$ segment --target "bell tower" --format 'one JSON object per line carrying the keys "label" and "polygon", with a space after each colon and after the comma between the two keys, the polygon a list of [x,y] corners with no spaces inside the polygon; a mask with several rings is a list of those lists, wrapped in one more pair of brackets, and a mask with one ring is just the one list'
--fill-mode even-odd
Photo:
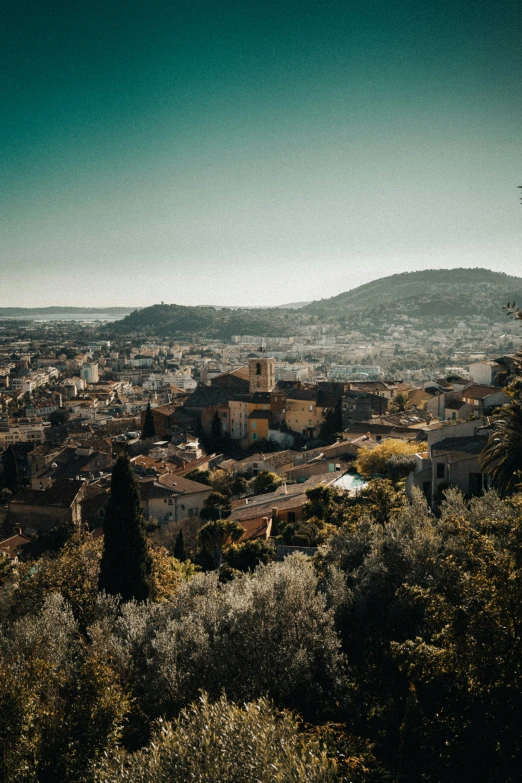
{"label": "bell tower", "polygon": [[249,379],[249,393],[262,392],[268,392],[272,391],[275,385],[275,358],[252,358],[248,359]]}

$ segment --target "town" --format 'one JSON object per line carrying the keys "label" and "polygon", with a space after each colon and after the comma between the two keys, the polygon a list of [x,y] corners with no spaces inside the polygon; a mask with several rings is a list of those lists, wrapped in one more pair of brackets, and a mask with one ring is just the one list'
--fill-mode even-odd
{"label": "town", "polygon": [[[409,457],[402,468],[407,490],[419,486],[434,507],[443,488],[456,485],[466,496],[480,495],[488,484],[477,459],[489,433],[488,416],[510,400],[502,388],[515,369],[516,351],[522,344],[516,321],[492,325],[478,315],[447,331],[435,327],[430,335],[406,315],[383,334],[364,338],[362,331],[347,332],[342,339],[322,323],[297,326],[295,336],[234,335],[228,340],[159,340],[138,334],[106,336],[107,324],[76,321],[4,320],[0,325],[0,447],[4,469],[0,522],[3,538],[0,550],[10,556],[36,537],[63,525],[69,528],[102,529],[115,456],[125,449],[138,477],[145,516],[173,538],[181,531],[194,547],[213,488],[207,477],[219,475],[236,488],[229,506],[219,512],[243,526],[242,541],[271,538],[277,529],[276,518],[294,526],[274,539],[280,547],[316,547],[322,537],[299,533],[307,489],[321,484],[352,495],[366,483],[354,468],[360,453],[391,442],[406,444]],[[391,371],[398,353],[421,359],[435,347],[444,348],[446,359],[460,364],[437,365],[435,374],[420,366]],[[14,478],[7,479],[6,463],[15,462]],[[256,477],[269,476],[270,494]]]}

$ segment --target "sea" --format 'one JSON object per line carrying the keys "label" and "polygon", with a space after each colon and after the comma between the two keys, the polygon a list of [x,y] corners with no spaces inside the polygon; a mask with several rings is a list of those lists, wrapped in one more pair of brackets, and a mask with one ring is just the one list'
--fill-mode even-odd
{"label": "sea", "polygon": [[0,321],[12,320],[15,321],[33,321],[41,323],[74,321],[86,323],[105,322],[112,322],[123,319],[128,313],[117,314],[99,313],[57,313],[48,314],[38,314],[32,315],[28,314],[24,314],[4,316],[0,315]]}

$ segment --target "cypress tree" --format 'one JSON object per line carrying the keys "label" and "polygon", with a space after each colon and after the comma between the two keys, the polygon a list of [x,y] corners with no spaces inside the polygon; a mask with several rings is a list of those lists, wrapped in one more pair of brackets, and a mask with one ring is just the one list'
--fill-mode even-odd
{"label": "cypress tree", "polygon": [[22,483],[19,471],[14,448],[10,445],[2,455],[3,471],[3,480],[6,487],[13,493],[18,492],[22,487]]}
{"label": "cypress tree", "polygon": [[156,433],[155,425],[150,403],[149,400],[146,410],[142,432],[141,439],[144,440],[155,437]]}
{"label": "cypress tree", "polygon": [[183,531],[180,529],[175,541],[173,554],[175,558],[184,563],[187,558],[184,543]]}
{"label": "cypress tree", "polygon": [[99,581],[99,589],[114,595],[120,595],[124,601],[148,599],[151,591],[151,559],[148,552],[143,514],[140,498],[139,487],[127,454],[118,456],[112,473],[111,490],[104,525],[104,546],[101,563]]}

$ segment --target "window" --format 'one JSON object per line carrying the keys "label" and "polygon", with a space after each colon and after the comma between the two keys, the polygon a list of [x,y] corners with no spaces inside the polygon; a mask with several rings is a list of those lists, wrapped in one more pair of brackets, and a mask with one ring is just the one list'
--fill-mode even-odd
{"label": "window", "polygon": [[222,412],[221,416],[223,417],[221,418],[225,418],[227,417],[227,413],[226,412]]}
{"label": "window", "polygon": [[445,478],[445,463],[437,463],[436,466],[436,478],[438,479]]}
{"label": "window", "polygon": [[258,438],[257,433],[253,432],[255,433],[252,433],[252,440],[257,440]]}
{"label": "window", "polygon": [[252,428],[255,429],[257,428],[257,423],[258,422],[254,421],[252,423]]}
{"label": "window", "polygon": [[261,375],[261,365],[258,361],[258,363],[256,363],[256,375]]}
{"label": "window", "polygon": [[168,505],[173,505],[173,501],[172,499],[168,499]]}
{"label": "window", "polygon": [[309,408],[310,413],[313,409],[313,405],[310,404],[309,407]]}

